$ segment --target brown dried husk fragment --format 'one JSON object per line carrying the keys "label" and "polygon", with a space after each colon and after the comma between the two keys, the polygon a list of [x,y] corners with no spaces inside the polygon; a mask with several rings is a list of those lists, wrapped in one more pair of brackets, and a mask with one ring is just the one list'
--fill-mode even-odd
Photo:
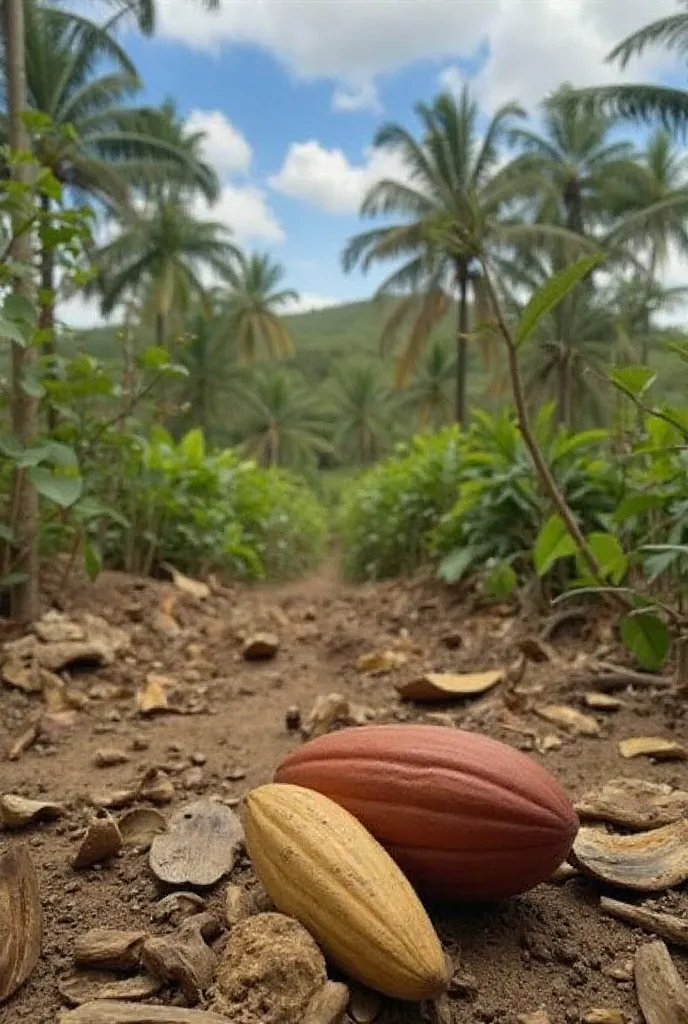
{"label": "brown dried husk fragment", "polygon": [[645,892],[662,891],[679,885],[688,879],[688,820],[682,820],[660,828],[631,835],[612,835],[599,828],[587,827],[579,829],[569,860],[584,873],[600,881],[622,888]]}
{"label": "brown dried husk fragment", "polygon": [[111,975],[104,971],[80,971],[58,982],[58,990],[65,1001],[72,1006],[79,1006],[97,999],[106,1000],[140,1001],[154,996],[162,987],[162,981],[149,975],[138,974],[130,977],[113,979]]}
{"label": "brown dried husk fragment", "polygon": [[169,1006],[157,1006],[96,1000],[60,1014],[58,1024],[232,1024],[225,1016],[209,1011]]}
{"label": "brown dried husk fragment", "polygon": [[597,789],[584,793],[575,805],[576,812],[582,820],[601,821],[631,829],[653,829],[669,824],[688,816],[688,791],[675,789],[668,785],[634,778],[616,778],[610,780]]}
{"label": "brown dried husk fragment", "polygon": [[663,942],[655,941],[643,945],[636,951],[634,966],[637,997],[646,1024],[685,1024],[688,1019],[688,990],[681,979]]}
{"label": "brown dried husk fragment", "polygon": [[641,928],[669,942],[682,947],[688,947],[688,922],[673,915],[654,911],[608,898],[602,897],[600,901],[600,909],[605,913],[632,926]]}
{"label": "brown dried husk fragment", "polygon": [[74,962],[79,965],[126,971],[138,966],[140,961],[140,950],[148,933],[141,931],[127,931],[99,928],[90,930],[77,938],[74,947]]}
{"label": "brown dried husk fragment", "polygon": [[42,911],[36,873],[27,847],[23,844],[18,844],[7,850],[0,858],[0,1004],[6,1002],[23,984],[34,970],[41,952],[43,929]]}
{"label": "brown dried husk fragment", "polygon": [[306,1009],[303,1019],[301,1024],[341,1024],[345,1016],[349,999],[349,991],[346,985],[338,982],[327,981],[321,988],[316,991]]}

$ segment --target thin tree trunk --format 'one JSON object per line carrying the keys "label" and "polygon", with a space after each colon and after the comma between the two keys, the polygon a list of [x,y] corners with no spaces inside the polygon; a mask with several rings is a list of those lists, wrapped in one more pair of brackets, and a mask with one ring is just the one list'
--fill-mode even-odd
{"label": "thin tree trunk", "polygon": [[460,263],[457,267],[457,275],[459,287],[459,310],[457,340],[456,388],[455,403],[455,418],[464,430],[468,425],[467,393],[467,370],[468,358],[467,343],[468,321],[468,304],[467,300],[468,284],[468,275],[466,266]]}
{"label": "thin tree trunk", "polygon": [[[50,246],[42,243],[40,257],[40,268],[41,290],[46,294],[41,304],[39,318],[39,327],[49,333],[43,343],[43,354],[51,360],[56,356],[56,348],[54,332],[54,318],[55,300],[53,295],[54,283],[54,254]],[[49,431],[54,431],[57,425],[57,415],[55,410],[49,403],[47,411],[47,423]],[[42,210],[46,222],[51,209],[50,197],[43,195],[40,200]]]}
{"label": "thin tree trunk", "polygon": [[[39,608],[38,498],[34,487],[23,471],[15,471],[13,483],[13,507],[18,511],[13,525],[18,553],[14,568],[26,578],[12,590],[11,606],[12,616],[20,622],[29,622],[38,617]],[[4,39],[6,58],[6,99],[9,145],[14,150],[28,151],[30,144],[28,133],[21,117],[27,107],[23,0],[4,0],[2,7]],[[13,434],[22,447],[32,445],[37,431],[37,401],[25,392],[22,387],[23,375],[35,365],[36,351],[32,345],[25,348],[12,344],[12,388],[11,417]],[[28,232],[21,233],[19,227],[24,220],[24,212],[20,210],[13,217],[12,229],[14,234],[8,254],[10,263],[29,264],[32,256],[31,236]],[[15,294],[33,302],[33,286],[30,278],[22,276],[15,279],[13,286]],[[13,176],[18,182],[30,183],[32,174],[30,164],[19,164],[13,171]]]}
{"label": "thin tree trunk", "polygon": [[649,352],[650,315],[648,307],[655,281],[657,261],[657,255],[655,246],[653,246],[651,252],[650,263],[648,269],[648,286],[646,292],[645,308],[643,314],[643,335],[641,345],[640,359],[642,365],[648,365]]}

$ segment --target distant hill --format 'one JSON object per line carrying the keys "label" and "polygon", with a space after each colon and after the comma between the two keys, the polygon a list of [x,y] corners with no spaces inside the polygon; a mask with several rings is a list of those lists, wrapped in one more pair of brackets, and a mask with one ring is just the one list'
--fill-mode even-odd
{"label": "distant hill", "polygon": [[[308,382],[317,387],[329,375],[336,364],[353,356],[366,356],[372,359],[380,359],[380,336],[387,309],[383,301],[362,301],[333,306],[285,317],[295,341],[296,356],[286,364],[303,374]],[[663,396],[678,403],[683,402],[688,384],[688,368],[674,356],[659,351],[654,354],[653,361],[659,372],[659,388]],[[101,327],[82,332],[75,336],[76,345],[101,358],[117,357],[119,353],[115,327]],[[471,349],[469,388],[472,400],[479,404],[493,404],[485,401],[486,370],[477,345]],[[454,345],[456,316],[451,313],[436,330],[432,336],[450,347]],[[667,330],[666,335],[680,336],[680,332]],[[393,356],[388,362],[391,376],[394,360]],[[265,356],[261,355],[257,362],[265,363]]]}

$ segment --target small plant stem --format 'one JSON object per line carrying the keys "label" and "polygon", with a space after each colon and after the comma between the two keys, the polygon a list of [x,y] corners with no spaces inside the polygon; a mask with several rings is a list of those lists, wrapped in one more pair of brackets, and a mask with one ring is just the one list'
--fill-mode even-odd
{"label": "small plant stem", "polygon": [[[519,427],[544,491],[562,520],[591,573],[598,583],[604,585],[604,578],[599,564],[554,478],[532,430],[528,413],[526,399],[518,359],[517,346],[512,333],[505,319],[502,307],[491,279],[491,272],[486,259],[481,257],[486,288],[500,332],[503,337],[507,351],[509,373],[518,420]],[[614,594],[614,599],[625,611],[628,607],[626,600],[619,594]]]}

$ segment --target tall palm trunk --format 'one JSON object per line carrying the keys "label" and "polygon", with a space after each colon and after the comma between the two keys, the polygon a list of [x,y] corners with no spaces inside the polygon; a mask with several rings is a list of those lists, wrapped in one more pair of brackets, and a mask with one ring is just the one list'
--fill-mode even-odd
{"label": "tall palm trunk", "polygon": [[[24,579],[12,590],[11,609],[13,617],[22,622],[34,621],[39,611],[38,495],[23,470],[16,470],[13,478],[11,512],[11,525],[14,530],[18,554],[14,566],[15,571],[22,573]],[[6,66],[5,72],[6,106],[9,145],[14,150],[28,151],[30,144],[28,134],[21,116],[27,107],[23,0],[3,0],[2,11]],[[37,401],[24,391],[23,384],[24,375],[31,370],[36,358],[36,349],[32,346],[23,347],[12,344],[12,384],[11,417],[13,434],[20,445],[28,447],[33,443],[37,430]],[[21,226],[25,219],[25,211],[17,210],[12,219],[13,236],[8,255],[9,263],[30,264],[32,254],[31,236]],[[33,287],[30,278],[19,275],[13,282],[14,294],[33,302]],[[31,180],[31,166],[21,162],[12,172],[13,179],[28,184]]]}
{"label": "tall palm trunk", "polygon": [[650,348],[649,336],[650,332],[650,313],[649,306],[651,297],[654,289],[657,267],[657,251],[655,246],[653,245],[651,250],[650,261],[648,268],[648,277],[645,306],[643,313],[643,333],[641,345],[640,360],[642,365],[648,365]]}
{"label": "tall palm trunk", "polygon": [[459,288],[459,299],[457,345],[455,412],[456,421],[465,429],[468,424],[467,393],[468,345],[467,341],[468,325],[468,268],[464,262],[459,262],[456,267],[457,281]]}

